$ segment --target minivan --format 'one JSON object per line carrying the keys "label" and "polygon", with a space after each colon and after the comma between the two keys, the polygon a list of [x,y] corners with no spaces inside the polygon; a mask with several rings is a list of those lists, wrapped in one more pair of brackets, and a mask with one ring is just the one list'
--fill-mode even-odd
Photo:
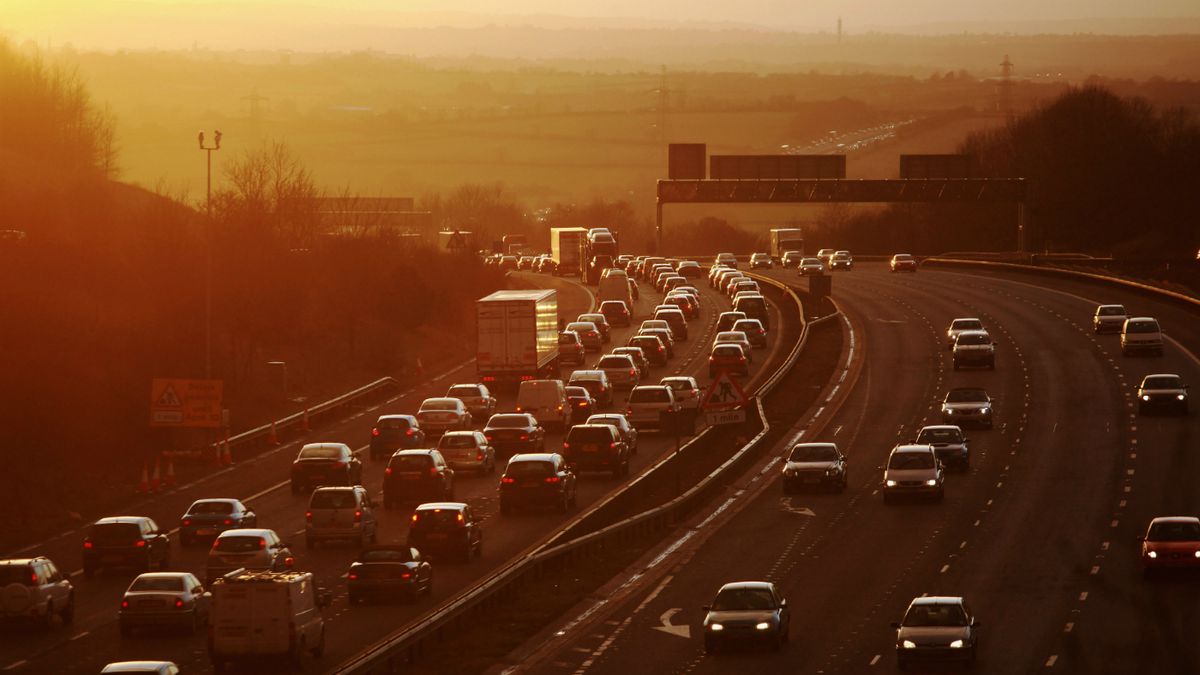
{"label": "minivan", "polygon": [[520,383],[516,404],[516,411],[532,414],[542,426],[566,430],[571,424],[571,409],[567,401],[564,382],[557,379],[544,379],[542,380],[527,380]]}

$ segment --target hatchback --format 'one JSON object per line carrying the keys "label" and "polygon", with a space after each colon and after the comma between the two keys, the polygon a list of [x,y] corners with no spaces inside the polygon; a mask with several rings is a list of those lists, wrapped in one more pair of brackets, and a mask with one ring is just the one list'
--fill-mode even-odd
{"label": "hatchback", "polygon": [[896,631],[896,652],[899,669],[904,669],[913,661],[957,661],[969,664],[975,661],[979,624],[961,597],[937,596],[924,596],[913,599],[901,622],[892,624]]}
{"label": "hatchback", "polygon": [[483,534],[481,522],[469,505],[459,502],[432,502],[419,505],[412,514],[407,540],[407,544],[425,553],[434,555],[437,560],[453,558],[466,563],[473,557],[481,557]]}
{"label": "hatchback", "polygon": [[510,454],[522,452],[535,452],[545,450],[545,431],[531,414],[523,413],[500,413],[492,416],[483,430],[485,437],[498,454],[503,453]]}
{"label": "hatchback", "polygon": [[702,623],[705,652],[711,654],[731,643],[753,643],[765,645],[775,652],[789,641],[790,625],[790,611],[786,601],[773,583],[762,581],[748,581],[724,584],[719,590],[711,604],[703,607],[704,617]]}
{"label": "hatchback", "polygon": [[158,628],[162,627],[181,629],[194,634],[205,626],[210,608],[211,596],[196,576],[187,572],[155,572],[138,575],[126,590],[120,604],[119,615],[119,632],[122,637],[130,636],[136,628]]}
{"label": "hatchback", "polygon": [[389,457],[397,450],[424,446],[425,440],[425,434],[415,416],[403,414],[389,414],[379,416],[371,432],[369,455],[372,460],[377,460]]}
{"label": "hatchback", "polygon": [[348,445],[341,443],[314,443],[303,445],[291,467],[291,494],[308,493],[314,486],[327,485],[356,485],[362,483],[362,465]]}
{"label": "hatchback", "polygon": [[420,502],[429,499],[452,499],[454,491],[454,471],[448,466],[440,452],[435,449],[400,450],[392,456],[386,468],[383,482],[384,504],[385,508],[394,508],[403,503]]}
{"label": "hatchback", "polygon": [[285,571],[293,568],[295,561],[291,551],[274,530],[258,528],[245,528],[224,531],[215,539],[206,561],[206,584],[210,585],[216,579],[238,568],[254,571]]}
{"label": "hatchback", "polygon": [[562,456],[558,454],[541,453],[515,455],[510,460],[499,484],[500,514],[505,515],[513,514],[518,508],[533,507],[552,507],[563,513],[576,504],[576,480],[574,472],[570,470]]}
{"label": "hatchback", "polygon": [[483,474],[489,474],[495,472],[495,451],[484,433],[479,431],[453,431],[445,434],[438,442],[437,449],[442,455],[447,463],[455,470],[468,470]]}
{"label": "hatchback", "polygon": [[170,540],[168,534],[161,530],[152,518],[141,516],[118,516],[102,518],[89,527],[83,543],[83,573],[90,577],[98,570],[106,568],[131,568],[144,571],[152,569],[164,569],[170,565]]}
{"label": "hatchback", "polygon": [[374,511],[374,503],[363,486],[319,488],[313,492],[305,516],[305,544],[307,548],[315,548],[318,544],[331,540],[350,540],[362,546],[376,542],[378,526]]}
{"label": "hatchback", "polygon": [[349,604],[354,605],[373,599],[399,596],[413,602],[420,593],[431,593],[433,572],[431,565],[418,549],[405,545],[378,545],[365,548],[358,553],[346,574]]}
{"label": "hatchback", "polygon": [[224,530],[257,526],[257,516],[254,511],[237,499],[225,498],[195,500],[181,518],[179,529],[180,541],[183,546],[188,546],[198,539],[210,539]]}

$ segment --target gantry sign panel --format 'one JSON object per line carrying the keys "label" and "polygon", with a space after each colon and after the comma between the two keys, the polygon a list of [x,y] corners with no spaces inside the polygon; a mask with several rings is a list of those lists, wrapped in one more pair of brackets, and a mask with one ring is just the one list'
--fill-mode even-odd
{"label": "gantry sign panel", "polygon": [[885,202],[932,202],[1019,203],[1025,201],[1026,181],[1019,178],[952,178],[948,179],[895,179],[861,180],[797,179],[762,180],[658,180],[657,195],[659,203],[782,203]]}

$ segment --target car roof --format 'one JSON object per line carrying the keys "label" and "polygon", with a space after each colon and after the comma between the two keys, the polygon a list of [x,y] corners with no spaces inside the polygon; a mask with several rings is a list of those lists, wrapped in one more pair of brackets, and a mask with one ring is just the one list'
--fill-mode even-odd
{"label": "car roof", "polygon": [[956,387],[949,390],[948,394],[951,392],[978,392],[987,395],[987,393],[985,389],[981,387]]}
{"label": "car roof", "polygon": [[332,447],[335,448],[348,448],[349,446],[344,443],[330,442],[318,442],[316,443],[309,443],[302,446],[301,450],[312,448]]}
{"label": "car roof", "polygon": [[137,524],[148,520],[149,518],[145,516],[110,516],[98,519],[94,524],[98,525],[103,524],[116,524],[120,523],[129,524]]}
{"label": "car roof", "polygon": [[912,606],[920,606],[946,604],[963,604],[963,598],[960,596],[924,596],[922,597],[914,598],[910,604]]}
{"label": "car roof", "polygon": [[891,453],[933,453],[934,449],[933,446],[925,444],[902,444],[894,447]]}
{"label": "car roof", "polygon": [[452,431],[447,431],[443,434],[443,438],[450,436],[473,436],[478,431],[472,430],[450,430]]}
{"label": "car roof", "polygon": [[1140,322],[1144,321],[1148,322],[1150,321],[1157,322],[1157,319],[1153,317],[1141,316],[1136,317],[1129,317],[1126,321],[1133,322]]}
{"label": "car roof", "polygon": [[697,383],[694,377],[688,376],[669,376],[661,378],[660,384],[664,384],[668,382],[683,381],[687,382],[691,384],[696,385]]}
{"label": "car roof", "polygon": [[252,536],[265,537],[273,535],[278,536],[273,530],[266,528],[236,528],[221,532],[218,536],[218,538],[229,536]]}
{"label": "car roof", "polygon": [[467,503],[457,502],[426,502],[418,505],[415,509],[417,511],[442,510],[462,510],[468,507]]}
{"label": "car roof", "polygon": [[163,667],[177,667],[175,663],[168,661],[124,661],[109,663],[103,668],[102,673],[133,673],[150,671],[156,672]]}
{"label": "car roof", "polygon": [[514,455],[510,458],[509,463],[529,461],[550,462],[558,455],[555,453],[522,453]]}
{"label": "car roof", "polygon": [[422,406],[429,403],[437,403],[454,402],[461,403],[461,399],[454,397],[430,397],[432,398],[427,398],[422,401]]}
{"label": "car roof", "polygon": [[1124,309],[1124,304],[1100,304],[1097,308],[1119,308]]}
{"label": "car roof", "polygon": [[194,500],[193,505],[203,503],[218,503],[239,504],[241,500],[234,498],[202,498]]}
{"label": "car roof", "polygon": [[966,336],[979,335],[991,337],[987,330],[981,329],[970,329],[959,332],[959,337]]}
{"label": "car roof", "polygon": [[377,420],[380,421],[390,419],[402,419],[406,421],[413,422],[415,421],[415,416],[408,414],[386,414],[378,416]]}
{"label": "car roof", "polygon": [[580,369],[572,372],[570,379],[574,380],[579,379],[600,379],[607,376],[603,369]]}
{"label": "car roof", "polygon": [[959,317],[952,319],[952,324],[962,321],[976,321],[982,323],[981,319],[974,317]]}
{"label": "car roof", "polygon": [[665,385],[639,385],[634,387],[634,390],[647,390],[651,389],[658,390],[667,389],[669,392],[669,388]]}
{"label": "car roof", "polygon": [[191,572],[181,571],[176,571],[174,572],[145,572],[140,574],[135,578],[164,579],[170,579],[179,578],[187,576],[194,576]]}
{"label": "car roof", "polygon": [[[430,455],[436,450],[429,448],[421,448],[417,449],[406,449],[397,451],[393,453],[393,457],[398,456],[409,456]],[[520,413],[512,413],[516,415]]]}
{"label": "car roof", "polygon": [[957,430],[961,433],[962,429],[957,425],[949,425],[943,424],[941,425],[926,425],[921,428],[918,433],[921,431],[930,430]]}
{"label": "car roof", "polygon": [[740,335],[743,339],[747,337],[744,331],[730,330],[725,331],[721,331],[717,333],[714,339],[719,338],[723,336],[736,337]]}
{"label": "car roof", "polygon": [[44,555],[31,558],[21,558],[0,560],[0,565],[11,566],[21,566],[28,565],[37,560],[45,559]]}
{"label": "car roof", "polygon": [[595,419],[618,419],[628,421],[624,414],[618,413],[598,413],[590,415],[587,419],[590,420]]}
{"label": "car roof", "polygon": [[586,423],[572,425],[568,433],[572,430],[579,428],[586,428],[590,429],[594,428],[613,429],[610,425],[598,423]]}
{"label": "car roof", "polygon": [[720,591],[739,589],[773,589],[775,585],[771,582],[765,581],[741,581],[726,583],[721,586]]}
{"label": "car roof", "polygon": [[625,308],[626,304],[623,300],[605,300],[600,303],[600,307],[604,307],[606,305],[619,305]]}
{"label": "car roof", "polygon": [[1164,377],[1169,377],[1173,378],[1182,379],[1180,375],[1172,373],[1156,373],[1144,376],[1143,381],[1149,378]]}

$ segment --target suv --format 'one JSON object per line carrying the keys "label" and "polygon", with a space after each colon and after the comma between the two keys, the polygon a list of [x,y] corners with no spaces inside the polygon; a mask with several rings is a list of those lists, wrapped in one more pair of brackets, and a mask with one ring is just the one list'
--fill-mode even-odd
{"label": "suv", "polygon": [[432,592],[432,567],[417,548],[392,544],[367,547],[360,551],[346,573],[349,605],[355,605],[370,599],[399,595],[414,602],[419,594]]}
{"label": "suv", "polygon": [[769,314],[765,298],[761,295],[754,295],[750,296],[743,296],[735,299],[731,307],[735,311],[744,313],[747,318],[758,319],[765,329],[770,329],[770,325]]}
{"label": "suv", "polygon": [[274,530],[258,528],[245,528],[225,531],[216,538],[206,560],[206,585],[211,586],[214,580],[240,568],[250,571],[289,571],[294,565],[294,558],[287,544],[283,542]]}
{"label": "suv", "polygon": [[451,467],[455,469],[474,470],[481,474],[489,474],[495,472],[495,452],[484,433],[477,431],[453,431],[446,434],[440,439],[437,448]]}
{"label": "suv", "polygon": [[1163,341],[1161,329],[1156,319],[1149,317],[1131,317],[1122,324],[1120,340],[1122,354],[1127,356],[1136,352],[1145,351],[1158,356],[1163,356]]}
{"label": "suv", "polygon": [[1123,305],[1116,304],[1098,305],[1092,319],[1094,333],[1098,334],[1108,332],[1120,332],[1125,320],[1128,318],[1127,311]]}
{"label": "suv", "polygon": [[915,443],[920,444],[927,444],[933,447],[938,458],[946,467],[955,466],[964,471],[969,470],[970,460],[968,444],[969,440],[964,435],[960,427],[953,425],[927,425],[922,428],[918,434]]}
{"label": "suv", "polygon": [[585,423],[589,425],[602,424],[608,425],[616,429],[621,438],[627,445],[631,454],[636,454],[638,447],[638,430],[632,426],[623,414],[617,413],[604,413],[602,414],[595,414],[588,417]]}
{"label": "suv", "polygon": [[580,471],[610,471],[615,478],[627,475],[629,470],[630,449],[613,426],[605,424],[580,424],[572,427],[564,439],[562,454],[569,465]]}
{"label": "suv", "polygon": [[372,460],[376,460],[388,457],[397,450],[424,446],[425,440],[425,434],[415,416],[398,414],[388,414],[379,416],[371,432],[369,455]]}
{"label": "suv", "polygon": [[341,443],[311,443],[302,447],[291,467],[291,494],[299,494],[310,491],[313,487],[323,485],[356,485],[362,483],[362,465],[348,445]]}
{"label": "suv", "polygon": [[500,413],[492,416],[483,430],[485,437],[496,452],[532,452],[545,450],[545,431],[532,415],[520,413]]}
{"label": "suv", "polygon": [[482,557],[482,522],[475,516],[472,508],[465,503],[453,502],[433,502],[419,505],[413,512],[406,544],[427,554],[440,555],[448,557],[452,555],[462,562],[467,562],[473,557]]}
{"label": "suv", "polygon": [[945,396],[942,406],[942,416],[944,424],[956,424],[961,427],[967,423],[975,423],[990,430],[993,426],[993,408],[992,401],[984,389],[980,388],[961,387],[952,389]]}
{"label": "suv", "polygon": [[714,260],[714,264],[724,265],[733,269],[737,269],[738,263],[737,258],[731,253],[719,253]]}
{"label": "suv", "polygon": [[152,518],[137,516],[104,517],[90,526],[83,543],[83,574],[89,577],[102,568],[125,567],[147,572],[153,568],[166,569],[170,563],[170,539],[166,532],[161,530]]}
{"label": "suv", "polygon": [[830,257],[829,266],[831,271],[839,269],[844,269],[848,271],[853,270],[853,259],[848,251],[839,251]]}
{"label": "suv", "polygon": [[988,333],[982,330],[969,330],[960,332],[955,338],[952,350],[953,370],[959,370],[962,366],[976,365],[985,366],[991,370],[995,370],[995,344]]}
{"label": "suv", "polygon": [[308,509],[305,514],[305,542],[307,548],[315,548],[317,544],[330,539],[346,539],[358,542],[361,547],[376,542],[378,525],[373,509],[374,504],[363,486],[319,488],[312,493]]}
{"label": "suv", "polygon": [[585,348],[578,334],[573,331],[564,331],[559,333],[558,339],[559,353],[559,364],[568,364],[583,365],[585,358]]}
{"label": "suv", "polygon": [[484,384],[454,384],[447,390],[446,397],[459,399],[465,405],[473,420],[484,420],[496,412],[497,401]]}
{"label": "suv", "polygon": [[886,467],[882,467],[884,472],[882,491],[885,504],[893,502],[897,497],[908,496],[927,496],[939,501],[944,500],[944,471],[932,445],[907,444],[896,446],[890,453]]}
{"label": "suv", "polygon": [[666,347],[663,343],[660,338],[654,335],[635,335],[628,340],[627,345],[629,346],[641,348],[643,353],[650,364],[658,366],[663,366],[667,365],[668,359]]}
{"label": "suv", "polygon": [[447,464],[441,453],[435,449],[416,449],[399,451],[392,456],[385,471],[383,484],[384,504],[385,508],[393,508],[404,502],[421,502],[425,496],[436,499],[452,499],[454,491],[454,471]]}
{"label": "suv", "polygon": [[770,255],[766,253],[753,253],[749,262],[749,269],[765,268],[769,269],[773,267],[773,262]]}
{"label": "suv", "polygon": [[515,455],[511,458],[501,479],[499,487],[500,513],[505,516],[514,513],[518,507],[533,506],[552,506],[563,513],[576,504],[576,478],[561,455],[548,453]]}
{"label": "suv", "polygon": [[650,365],[641,347],[624,346],[626,347],[617,347],[612,350],[612,355],[626,355],[630,357],[638,371],[638,380],[647,375],[649,371]]}
{"label": "suv", "polygon": [[1188,385],[1184,384],[1178,374],[1152,374],[1144,377],[1137,390],[1138,408],[1138,413],[1144,415],[1156,410],[1165,409],[1170,409],[1181,415],[1188,415]]}
{"label": "suv", "polygon": [[662,428],[662,415],[672,416],[679,411],[679,407],[675,399],[673,390],[669,386],[661,385],[643,385],[634,388],[630,393],[625,414],[630,423],[639,429],[645,427]]}
{"label": "suv", "polygon": [[47,557],[0,560],[0,620],[31,619],[39,621],[48,626],[53,616],[58,613],[63,624],[72,624],[75,610],[75,598],[72,585],[67,577]]}

